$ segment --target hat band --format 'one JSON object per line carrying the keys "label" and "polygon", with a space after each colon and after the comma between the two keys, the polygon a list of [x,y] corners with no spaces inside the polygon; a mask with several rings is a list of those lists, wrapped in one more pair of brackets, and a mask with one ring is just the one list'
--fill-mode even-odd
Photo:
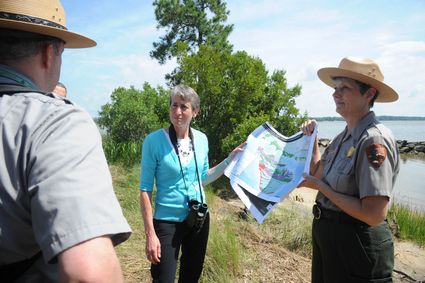
{"label": "hat band", "polygon": [[0,18],[3,19],[12,20],[22,22],[26,22],[28,23],[41,25],[67,30],[67,28],[54,22],[48,20],[35,17],[33,17],[26,15],[17,14],[5,12],[0,12]]}

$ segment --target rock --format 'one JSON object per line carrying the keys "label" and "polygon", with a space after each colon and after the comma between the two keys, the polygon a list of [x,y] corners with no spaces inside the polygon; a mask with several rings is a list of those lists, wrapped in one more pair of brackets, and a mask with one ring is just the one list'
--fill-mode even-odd
{"label": "rock", "polygon": [[419,144],[420,145],[416,145],[414,148],[415,151],[420,152],[425,152],[425,145],[423,145]]}
{"label": "rock", "polygon": [[[418,156],[422,157],[425,156],[425,141],[415,142],[409,142],[406,140],[396,140],[396,143],[401,154],[406,154]],[[331,140],[329,139],[321,138],[323,139],[319,139],[319,146],[321,150],[321,152],[330,144]]]}

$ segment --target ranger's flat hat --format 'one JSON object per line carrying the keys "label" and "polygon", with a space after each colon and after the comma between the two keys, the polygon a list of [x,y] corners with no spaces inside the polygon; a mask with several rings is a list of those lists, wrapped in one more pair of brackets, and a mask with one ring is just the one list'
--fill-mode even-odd
{"label": "ranger's flat hat", "polygon": [[0,28],[20,30],[55,37],[65,41],[65,48],[82,48],[95,46],[96,42],[93,40],[84,36],[67,30],[66,23],[65,12],[59,0],[0,0]]}
{"label": "ranger's flat hat", "polygon": [[319,69],[317,73],[319,78],[326,84],[334,88],[335,84],[333,80],[334,77],[346,77],[351,78],[371,86],[379,91],[379,94],[375,102],[395,102],[398,98],[398,93],[386,84],[384,82],[384,77],[377,63],[371,59],[365,58],[346,57],[342,59],[338,67],[331,67]]}

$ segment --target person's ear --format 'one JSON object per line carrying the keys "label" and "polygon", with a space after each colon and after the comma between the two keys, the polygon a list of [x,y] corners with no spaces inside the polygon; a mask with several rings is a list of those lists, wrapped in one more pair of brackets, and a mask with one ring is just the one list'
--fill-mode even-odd
{"label": "person's ear", "polygon": [[373,99],[377,92],[377,90],[375,88],[371,87],[366,91],[367,98],[368,98],[370,102]]}
{"label": "person's ear", "polygon": [[193,114],[192,118],[194,118],[192,119],[196,118],[197,114],[198,116],[199,110],[200,109],[198,109],[194,111]]}
{"label": "person's ear", "polygon": [[43,67],[47,68],[51,68],[54,62],[56,54],[55,51],[53,44],[46,44],[41,47],[41,55]]}

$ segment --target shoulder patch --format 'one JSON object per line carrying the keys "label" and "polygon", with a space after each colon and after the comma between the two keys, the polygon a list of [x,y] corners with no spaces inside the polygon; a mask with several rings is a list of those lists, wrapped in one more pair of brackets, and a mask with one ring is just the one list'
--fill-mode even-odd
{"label": "shoulder patch", "polygon": [[382,144],[372,144],[365,149],[365,152],[369,161],[374,168],[376,169],[380,167],[385,160],[387,156],[387,151],[384,145]]}

